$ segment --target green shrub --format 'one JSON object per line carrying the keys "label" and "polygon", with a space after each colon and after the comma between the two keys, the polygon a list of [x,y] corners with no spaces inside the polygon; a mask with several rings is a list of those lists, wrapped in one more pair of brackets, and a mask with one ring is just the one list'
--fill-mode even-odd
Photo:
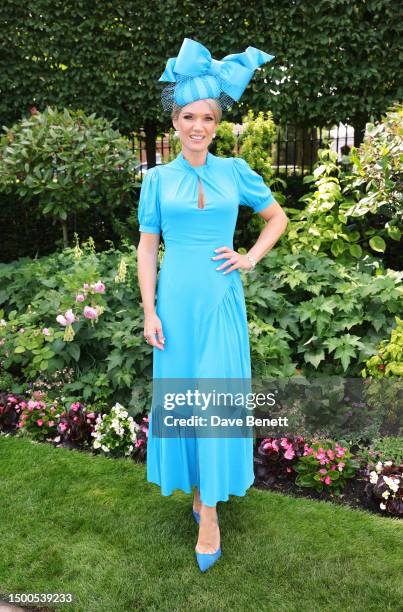
{"label": "green shrub", "polygon": [[91,207],[116,208],[125,197],[130,197],[135,166],[135,159],[127,139],[112,127],[112,123],[102,118],[96,118],[94,114],[87,116],[83,111],[61,111],[48,107],[43,113],[35,112],[6,130],[0,141],[0,190],[13,194],[30,204],[33,215],[44,215],[61,224],[63,232],[63,243],[66,247],[68,242],[66,219],[73,213],[87,210]]}

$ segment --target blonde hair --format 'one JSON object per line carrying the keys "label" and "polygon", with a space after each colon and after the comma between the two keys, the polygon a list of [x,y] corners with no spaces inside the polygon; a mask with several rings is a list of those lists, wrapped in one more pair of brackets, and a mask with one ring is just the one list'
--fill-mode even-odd
{"label": "blonde hair", "polygon": [[[217,125],[221,121],[222,115],[222,111],[221,106],[219,102],[216,98],[203,99],[208,105],[213,114]],[[174,103],[171,115],[172,120],[177,120],[179,116],[181,111],[188,106],[180,106]]]}

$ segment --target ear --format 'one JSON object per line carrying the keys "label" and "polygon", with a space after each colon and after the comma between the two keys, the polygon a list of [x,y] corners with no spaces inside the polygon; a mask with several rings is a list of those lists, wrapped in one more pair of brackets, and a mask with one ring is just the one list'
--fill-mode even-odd
{"label": "ear", "polygon": [[177,125],[178,127],[178,124],[177,119],[173,119],[172,122],[173,125],[175,130],[177,131],[178,129]]}

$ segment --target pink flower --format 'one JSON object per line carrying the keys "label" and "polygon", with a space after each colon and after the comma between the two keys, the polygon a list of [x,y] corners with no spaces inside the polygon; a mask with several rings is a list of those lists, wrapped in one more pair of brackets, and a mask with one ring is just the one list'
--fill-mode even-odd
{"label": "pink flower", "polygon": [[85,300],[85,296],[82,294],[77,294],[76,297],[76,302],[83,302]]}
{"label": "pink flower", "polygon": [[48,328],[43,328],[42,333],[44,334],[42,335],[49,336],[50,334],[50,332]]}
{"label": "pink flower", "polygon": [[85,318],[90,319],[95,319],[98,317],[98,313],[96,309],[92,307],[88,306],[85,306],[84,309],[83,313]]}
{"label": "pink flower", "polygon": [[331,480],[329,476],[326,476],[324,480],[325,484],[327,484],[327,485],[331,484]]}
{"label": "pink flower", "polygon": [[136,441],[135,444],[136,447],[140,447],[144,445],[145,441],[142,439],[140,439]]}
{"label": "pink flower", "polygon": [[321,468],[319,471],[320,474],[327,474],[327,469],[325,468]]}
{"label": "pink flower", "polygon": [[286,439],[288,438],[281,438],[280,445],[284,448],[288,448],[289,444],[288,440]]}
{"label": "pink flower", "polygon": [[339,462],[338,466],[338,470],[341,471],[342,471],[345,465],[345,463],[343,462]]}
{"label": "pink flower", "polygon": [[91,413],[87,413],[87,415],[86,415],[88,419],[94,419],[96,416],[94,412],[89,412]]}
{"label": "pink flower", "polygon": [[330,470],[331,468],[331,472],[332,471],[336,470],[336,465],[331,465]]}
{"label": "pink flower", "polygon": [[66,311],[64,316],[68,324],[69,324],[73,323],[75,320],[75,316],[72,310],[70,309]]}
{"label": "pink flower", "polygon": [[334,459],[334,451],[330,449],[328,450],[327,451],[327,455],[330,459]]}
{"label": "pink flower", "polygon": [[66,423],[62,422],[61,422],[58,427],[60,432],[62,433],[68,429],[68,425]]}
{"label": "pink flower", "polygon": [[292,472],[292,469],[290,467],[286,467],[286,471],[288,472]]}
{"label": "pink flower", "polygon": [[89,284],[88,283],[85,283],[84,282],[83,287],[86,291],[89,287]]}
{"label": "pink flower", "polygon": [[74,411],[78,411],[80,408],[80,404],[79,402],[75,402],[71,404],[71,409]]}
{"label": "pink flower", "polygon": [[67,325],[67,321],[64,316],[60,314],[56,318],[56,320],[60,325],[65,326]]}
{"label": "pink flower", "polygon": [[24,422],[22,421],[20,421],[17,426],[20,428],[24,426]]}
{"label": "pink flower", "polygon": [[275,450],[277,453],[279,450],[278,442],[275,438],[272,442],[272,446],[273,450]]}
{"label": "pink flower", "polygon": [[270,450],[272,447],[272,443],[269,441],[262,444],[262,449],[265,450]]}
{"label": "pink flower", "polygon": [[294,458],[295,456],[295,452],[291,445],[286,451],[284,454],[284,458],[290,460]]}
{"label": "pink flower", "polygon": [[48,422],[49,426],[52,426],[50,427],[54,426],[55,422],[54,421],[50,421]]}
{"label": "pink flower", "polygon": [[43,421],[42,419],[38,419],[37,422],[38,426],[42,427],[41,426],[43,425]]}
{"label": "pink flower", "polygon": [[105,291],[105,285],[100,281],[96,282],[93,287],[95,293],[104,293]]}
{"label": "pink flower", "polygon": [[74,416],[73,419],[74,422],[79,422],[79,420],[80,420],[78,416]]}
{"label": "pink flower", "polygon": [[10,395],[7,399],[9,400],[7,401],[14,404],[18,403],[17,399],[14,396]]}
{"label": "pink flower", "polygon": [[20,408],[25,409],[27,407],[27,403],[25,401],[21,401],[23,402],[20,402]]}

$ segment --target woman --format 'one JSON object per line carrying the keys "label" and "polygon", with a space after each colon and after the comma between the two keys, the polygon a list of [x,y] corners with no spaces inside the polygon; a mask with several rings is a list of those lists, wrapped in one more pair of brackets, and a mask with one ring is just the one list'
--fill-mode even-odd
{"label": "woman", "polygon": [[[164,109],[171,111],[173,123],[181,141],[182,151],[174,161],[148,171],[142,186],[138,213],[141,235],[138,247],[138,275],[144,311],[144,336],[153,349],[153,381],[188,380],[248,380],[251,376],[249,341],[243,287],[239,271],[253,269],[259,260],[272,248],[286,228],[288,219],[261,178],[240,158],[218,158],[207,151],[221,117],[221,110],[239,99],[257,67],[274,57],[252,47],[243,53],[228,56],[220,62],[212,59],[207,49],[195,41],[186,38],[177,58],[171,58],[160,80],[172,82],[161,95]],[[163,416],[154,409],[156,392],[154,387],[147,455],[147,479],[160,486],[162,495],[170,495],[177,488],[189,494],[194,486],[193,515],[200,528],[195,551],[200,570],[204,571],[213,565],[221,555],[220,536],[216,507],[217,501],[227,501],[230,495],[243,496],[254,481],[253,462],[253,439],[249,437],[186,435],[181,425],[174,435],[161,433]],[[249,205],[268,222],[248,254],[237,253],[232,247],[239,204]],[[155,298],[158,252],[161,232],[164,238],[165,252],[158,281],[156,307]]]}

